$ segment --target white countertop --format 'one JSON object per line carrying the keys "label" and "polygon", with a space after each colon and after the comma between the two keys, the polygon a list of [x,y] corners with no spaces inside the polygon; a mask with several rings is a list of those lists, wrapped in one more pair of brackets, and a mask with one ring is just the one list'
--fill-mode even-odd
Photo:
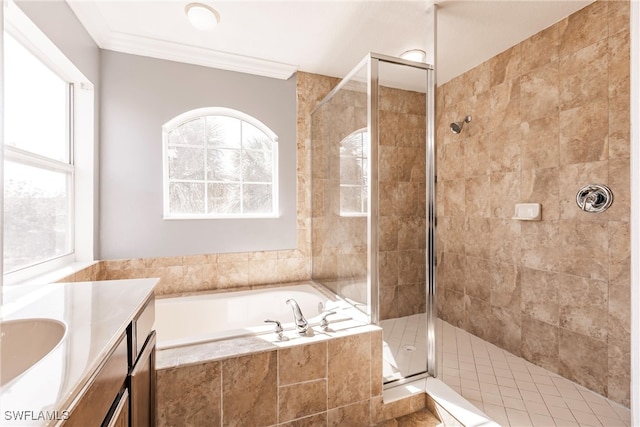
{"label": "white countertop", "polygon": [[[151,295],[159,279],[132,279],[122,280],[66,283],[57,283],[38,286],[29,285],[23,289],[5,289],[0,315],[3,321],[25,318],[49,318],[64,322],[67,326],[66,334],[58,346],[38,363],[0,389],[0,425],[54,425],[64,416],[63,411],[68,410],[74,399],[126,331],[128,325]],[[44,416],[55,419],[37,419]]]}

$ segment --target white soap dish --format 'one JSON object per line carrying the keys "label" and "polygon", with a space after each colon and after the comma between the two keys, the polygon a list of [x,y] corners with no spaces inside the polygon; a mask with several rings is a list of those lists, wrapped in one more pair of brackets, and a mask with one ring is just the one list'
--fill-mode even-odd
{"label": "white soap dish", "polygon": [[516,220],[535,221],[539,221],[541,218],[541,203],[518,203],[515,207],[515,213],[512,219]]}

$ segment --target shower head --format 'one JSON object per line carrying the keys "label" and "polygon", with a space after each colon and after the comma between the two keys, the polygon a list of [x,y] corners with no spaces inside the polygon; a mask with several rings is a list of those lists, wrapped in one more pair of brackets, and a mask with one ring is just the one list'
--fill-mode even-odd
{"label": "shower head", "polygon": [[463,121],[455,122],[451,123],[450,126],[451,131],[455,134],[459,134],[462,130],[464,123],[470,123],[472,119],[471,115],[467,115],[464,119]]}

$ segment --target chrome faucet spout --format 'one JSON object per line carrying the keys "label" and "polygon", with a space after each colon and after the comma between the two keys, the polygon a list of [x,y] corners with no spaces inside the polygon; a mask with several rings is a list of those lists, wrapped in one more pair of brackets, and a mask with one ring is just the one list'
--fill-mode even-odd
{"label": "chrome faucet spout", "polygon": [[302,313],[301,309],[297,303],[294,299],[289,299],[285,302],[292,307],[293,314],[294,316],[294,320],[296,324],[297,332],[301,335],[306,335],[308,327],[308,322]]}

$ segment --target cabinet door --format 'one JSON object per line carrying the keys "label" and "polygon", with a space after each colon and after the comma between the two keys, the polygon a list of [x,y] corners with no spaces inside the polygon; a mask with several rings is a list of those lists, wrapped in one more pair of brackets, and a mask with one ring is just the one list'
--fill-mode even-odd
{"label": "cabinet door", "polygon": [[130,407],[131,426],[140,427],[150,427],[155,426],[156,398],[155,352],[156,342],[156,332],[152,331],[148,338],[142,351],[136,363],[131,371],[130,377],[131,409]]}
{"label": "cabinet door", "polygon": [[124,389],[121,397],[111,418],[106,425],[106,427],[129,427],[129,394],[127,389]]}
{"label": "cabinet door", "polygon": [[65,423],[65,427],[82,427],[99,425],[108,415],[116,398],[120,395],[120,391],[124,388],[127,376],[128,369],[127,358],[127,342],[123,335],[112,354],[106,358],[103,366],[99,370],[95,377],[91,379],[87,387],[86,391],[82,391],[79,395],[79,400],[71,410],[70,417]]}

